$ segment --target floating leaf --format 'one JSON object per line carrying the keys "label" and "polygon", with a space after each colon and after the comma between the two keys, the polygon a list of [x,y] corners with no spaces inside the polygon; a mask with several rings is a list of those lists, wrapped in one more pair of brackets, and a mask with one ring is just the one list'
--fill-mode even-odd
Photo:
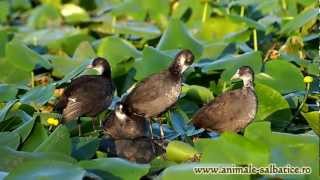
{"label": "floating leaf", "polygon": [[319,8],[312,8],[310,9],[305,11],[300,14],[294,18],[294,19],[287,23],[283,26],[282,27],[280,33],[283,34],[287,34],[291,33],[291,32],[296,30],[301,27],[308,22],[317,17],[319,10]]}
{"label": "floating leaf", "polygon": [[48,153],[38,152],[36,153],[30,152],[16,151],[10,148],[6,147],[0,146],[0,154],[2,155],[0,158],[1,159],[0,164],[0,170],[3,171],[9,171],[13,170],[19,165],[25,162],[32,161],[41,161],[46,160],[59,161],[63,161],[71,163],[77,162],[75,160],[68,156],[58,153]]}
{"label": "floating leaf", "polygon": [[157,49],[162,50],[183,49],[190,49],[196,57],[200,57],[203,51],[203,47],[200,42],[199,42],[194,38],[190,35],[188,31],[181,21],[177,20],[171,20],[167,29],[162,36],[157,46]]}
{"label": "floating leaf", "polygon": [[173,161],[179,163],[187,161],[195,161],[199,160],[200,156],[200,155],[195,148],[194,148],[190,145],[182,142],[180,141],[171,141],[168,145],[166,149],[166,158],[171,161]]}
{"label": "floating leaf", "polygon": [[20,137],[18,133],[14,132],[0,132],[0,142],[1,146],[7,146],[14,149],[17,149],[20,143]]}
{"label": "floating leaf", "polygon": [[265,64],[265,69],[264,73],[260,73],[256,75],[256,82],[259,83],[267,85],[278,91],[282,94],[286,94],[291,93],[297,91],[302,91],[306,88],[305,87],[303,80],[303,76],[299,69],[292,64],[288,62],[281,60],[277,60],[273,61],[269,61],[269,62]]}
{"label": "floating leaf", "polygon": [[24,142],[28,137],[31,132],[35,122],[35,120],[30,117],[30,120],[26,122],[12,132],[15,132],[19,134],[21,138],[21,142]]}
{"label": "floating leaf", "polygon": [[146,164],[138,164],[134,163],[118,158],[101,158],[99,159],[90,160],[84,161],[80,161],[79,164],[82,167],[100,176],[101,178],[106,179],[110,179],[119,178],[124,180],[139,179],[143,176],[147,174],[150,167],[150,165]]}
{"label": "floating leaf", "polygon": [[201,104],[205,104],[207,103],[214,98],[211,91],[208,89],[202,86],[194,85],[188,85],[184,84],[182,88],[182,93],[184,93],[188,98]]}
{"label": "floating leaf", "polygon": [[65,126],[61,125],[52,133],[52,134],[35,149],[35,152],[57,152],[69,155],[71,154],[71,142],[70,135],[68,130]]}
{"label": "floating leaf", "polygon": [[143,53],[142,59],[136,61],[134,65],[136,72],[135,79],[137,80],[141,80],[150,75],[155,73],[159,73],[162,70],[167,69],[173,58],[153,48],[149,47],[145,47],[142,53]]}
{"label": "floating leaf", "polygon": [[11,85],[5,84],[0,84],[0,101],[8,101],[14,99],[15,99],[16,95],[18,91],[17,87]]}
{"label": "floating leaf", "polygon": [[255,87],[256,93],[258,100],[258,110],[256,115],[255,120],[259,121],[264,120],[271,121],[272,125],[273,128],[277,129],[281,129],[286,127],[291,120],[292,118],[291,111],[288,102],[282,97],[280,93],[268,86],[262,84],[256,83]]}
{"label": "floating leaf", "polygon": [[21,95],[20,101],[21,103],[34,105],[38,107],[48,102],[49,100],[53,95],[54,90],[55,88],[53,84],[49,84],[51,85],[43,86],[39,86],[32,89],[28,92],[22,96]]}
{"label": "floating leaf", "polygon": [[36,161],[24,162],[17,166],[14,170],[10,171],[9,175],[5,178],[9,179],[13,179],[20,180],[24,179],[28,180],[37,179],[48,179],[52,180],[57,179],[61,179],[80,180],[84,178],[86,171],[82,168],[70,163],[51,160],[44,160],[40,161]]}
{"label": "floating leaf", "polygon": [[312,111],[314,112],[302,113],[301,113],[303,116],[307,121],[310,126],[319,137],[320,135],[320,113],[316,111]]}
{"label": "floating leaf", "polygon": [[38,6],[34,9],[28,19],[27,24],[29,26],[33,28],[38,29],[54,25],[57,26],[62,22],[59,12],[56,8],[50,5],[46,4]]}
{"label": "floating leaf", "polygon": [[48,135],[46,130],[43,126],[43,125],[37,122],[36,122],[34,126],[27,139],[25,140],[21,146],[21,150],[25,151],[32,152],[44,141],[48,138]]}
{"label": "floating leaf", "polygon": [[11,100],[13,101],[9,101],[5,106],[6,107],[3,107],[0,111],[0,122],[5,120],[6,117],[8,113],[13,106],[18,100]]}
{"label": "floating leaf", "polygon": [[88,137],[76,137],[72,139],[72,156],[79,160],[84,160],[92,158],[95,154],[98,148],[99,144],[99,140],[98,138]]}
{"label": "floating leaf", "polygon": [[203,163],[213,163],[232,164],[236,164],[240,165],[247,164],[252,164],[260,166],[266,165],[269,163],[270,153],[265,145],[261,142],[249,139],[231,132],[226,132],[221,134],[222,135],[215,139],[200,139],[195,142],[195,148],[202,154],[201,161]]}
{"label": "floating leaf", "polygon": [[64,4],[61,8],[61,13],[64,17],[66,22],[71,23],[76,23],[81,22],[88,21],[90,18],[88,14],[85,10],[78,6],[74,4]]}

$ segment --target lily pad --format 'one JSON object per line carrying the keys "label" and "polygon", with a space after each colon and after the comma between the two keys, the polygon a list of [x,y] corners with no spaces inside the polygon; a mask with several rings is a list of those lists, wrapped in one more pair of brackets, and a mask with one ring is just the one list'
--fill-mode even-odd
{"label": "lily pad", "polygon": [[20,137],[18,133],[14,132],[0,132],[0,143],[2,146],[6,146],[14,149],[17,149],[20,143]]}
{"label": "lily pad", "polygon": [[307,121],[310,126],[319,137],[320,135],[320,113],[316,111],[312,111],[314,112],[302,113],[301,113],[303,116]]}
{"label": "lily pad", "polygon": [[197,153],[197,150],[188,144],[184,143],[180,141],[171,141],[168,145],[166,149],[166,157],[169,161],[173,161],[179,163],[187,161],[194,161],[199,160],[200,155],[198,151]]}
{"label": "lily pad", "polygon": [[28,137],[23,143],[21,146],[21,150],[24,151],[32,152],[44,141],[48,138],[48,135],[46,130],[43,126],[43,125],[37,122],[36,121]]}
{"label": "lily pad", "polygon": [[18,91],[17,87],[11,85],[5,84],[0,84],[0,101],[8,101],[14,99],[15,99],[16,95]]}
{"label": "lily pad", "polygon": [[79,160],[84,160],[92,158],[95,154],[98,148],[99,144],[99,140],[98,138],[88,137],[74,137],[76,138],[72,138],[72,156]]}

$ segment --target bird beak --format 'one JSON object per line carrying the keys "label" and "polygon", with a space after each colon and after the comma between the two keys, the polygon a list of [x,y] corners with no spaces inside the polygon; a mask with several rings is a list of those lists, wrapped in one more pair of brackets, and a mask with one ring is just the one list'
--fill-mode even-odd
{"label": "bird beak", "polygon": [[237,73],[233,75],[230,80],[234,80],[239,79],[239,74]]}
{"label": "bird beak", "polygon": [[93,68],[92,64],[90,64],[85,67],[88,69]]}

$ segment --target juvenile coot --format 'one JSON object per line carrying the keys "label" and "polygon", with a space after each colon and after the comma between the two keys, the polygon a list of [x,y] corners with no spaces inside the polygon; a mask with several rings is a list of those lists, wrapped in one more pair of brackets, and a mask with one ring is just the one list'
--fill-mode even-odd
{"label": "juvenile coot", "polygon": [[242,79],[243,83],[243,87],[240,89],[229,91],[217,97],[206,105],[203,106],[193,117],[192,121],[196,127],[203,128],[210,131],[222,132],[227,131],[239,132],[240,130],[244,128],[254,119],[257,109],[257,98],[254,89],[253,82],[254,74],[251,68],[247,66],[243,66],[237,70],[236,74],[231,79]]}
{"label": "juvenile coot", "polygon": [[114,139],[133,139],[141,137],[146,137],[149,135],[148,132],[148,125],[144,117],[130,117],[126,115],[123,111],[123,105],[119,102],[116,106],[115,110],[109,116],[105,121],[103,127],[104,132],[109,135]]}
{"label": "juvenile coot", "polygon": [[[170,107],[177,101],[181,91],[182,74],[193,62],[194,56],[190,50],[181,50],[176,56],[173,62],[168,69],[164,70],[160,73],[154,74],[148,77],[137,84],[124,100],[124,112],[130,116],[136,116],[134,115],[142,116],[149,119],[160,115],[164,112]],[[163,138],[163,132],[161,128],[161,135]]]}
{"label": "juvenile coot", "polygon": [[[101,112],[107,108],[108,108],[112,101],[112,96],[115,88],[114,87],[111,78],[111,71],[110,66],[106,59],[99,57],[94,59],[88,68],[96,69],[99,73],[99,75],[84,75],[77,78],[71,81],[71,84],[67,87],[56,105],[56,110],[62,112],[62,122],[67,122],[72,120],[76,120],[82,116],[94,117]],[[79,124],[79,135],[81,135],[81,130]]]}

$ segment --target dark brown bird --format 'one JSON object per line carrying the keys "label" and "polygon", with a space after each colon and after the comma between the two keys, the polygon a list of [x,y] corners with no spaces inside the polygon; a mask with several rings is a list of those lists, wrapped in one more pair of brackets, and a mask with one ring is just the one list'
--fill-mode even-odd
{"label": "dark brown bird", "polygon": [[[149,119],[160,115],[173,105],[175,104],[179,96],[181,91],[182,75],[185,70],[193,63],[194,56],[190,50],[181,50],[176,56],[173,62],[168,69],[156,74],[151,75],[137,84],[124,100],[124,112],[130,116],[138,115],[136,116],[142,116]],[[163,132],[161,128],[161,135],[163,138]]]}
{"label": "dark brown bird", "polygon": [[[72,80],[70,85],[66,88],[63,94],[56,105],[55,110],[62,112],[62,121],[66,122],[77,119],[82,116],[94,117],[101,112],[107,108],[108,108],[112,101],[112,96],[115,89],[111,79],[111,71],[110,66],[106,59],[98,57],[94,59],[88,68],[96,69],[99,73],[99,75],[84,75]],[[81,135],[80,126],[79,127],[79,135]]]}
{"label": "dark brown bird", "polygon": [[148,126],[147,122],[144,117],[130,117],[126,115],[123,111],[123,105],[120,103],[118,103],[115,109],[108,117],[104,122],[103,129],[105,133],[106,134],[110,135],[113,139],[117,140],[118,139],[133,139],[141,137],[147,137],[149,136],[148,131]]}
{"label": "dark brown bird", "polygon": [[231,79],[242,79],[243,83],[243,87],[240,89],[229,91],[217,97],[206,105],[203,106],[193,117],[192,121],[196,127],[203,128],[209,131],[215,131],[220,132],[229,131],[238,132],[242,129],[246,127],[255,117],[257,109],[257,98],[255,93],[253,84],[254,74],[251,68],[247,66],[243,66],[237,70],[236,74]]}

